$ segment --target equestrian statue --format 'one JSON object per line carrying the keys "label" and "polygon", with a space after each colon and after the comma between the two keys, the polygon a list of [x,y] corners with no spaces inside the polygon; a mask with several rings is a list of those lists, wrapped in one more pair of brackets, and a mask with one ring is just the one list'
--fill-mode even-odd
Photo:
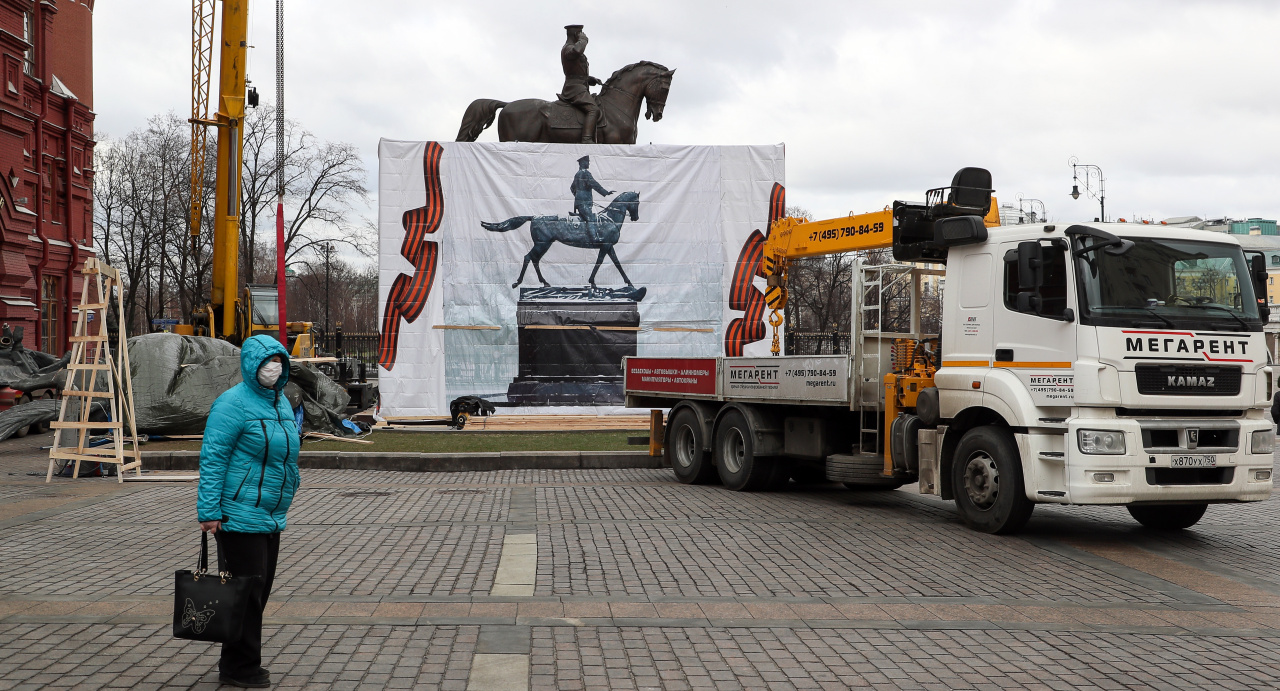
{"label": "equestrian statue", "polygon": [[[521,271],[511,288],[516,288],[522,283],[528,267],[532,263],[538,278],[544,287],[551,287],[540,272],[539,262],[556,241],[571,247],[598,250],[598,255],[589,279],[590,288],[597,289],[595,279],[605,257],[610,258],[628,287],[634,289],[634,285],[626,275],[614,250],[614,245],[619,241],[621,228],[628,215],[632,221],[638,221],[639,193],[628,191],[620,194],[589,223],[556,216],[516,216],[500,222],[481,222],[482,227],[493,232],[508,232],[529,223],[533,247],[525,256]],[[639,292],[637,300],[643,297],[643,292]]]}
{"label": "equestrian statue", "polygon": [[[561,50],[561,62],[565,80],[557,100],[523,99],[509,103],[491,99],[476,99],[466,109],[456,141],[473,141],[497,119],[499,140],[550,143],[636,144],[641,102],[645,104],[645,119],[661,121],[674,70],[649,61],[641,61],[621,68],[604,82],[590,75],[585,51],[588,41],[581,25],[566,25],[567,39]],[[592,95],[590,86],[602,86],[598,95]]]}

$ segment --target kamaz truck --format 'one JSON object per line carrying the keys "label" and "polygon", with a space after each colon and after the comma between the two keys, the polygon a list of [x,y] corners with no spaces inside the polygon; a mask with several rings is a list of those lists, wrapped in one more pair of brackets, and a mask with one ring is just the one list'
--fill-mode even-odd
{"label": "kamaz truck", "polygon": [[[730,490],[762,489],[790,479],[842,481],[853,490],[886,490],[917,482],[920,492],[955,501],[960,518],[974,530],[1008,535],[1024,527],[1036,504],[1124,505],[1136,520],[1154,529],[1182,529],[1197,523],[1209,504],[1262,501],[1272,492],[1274,432],[1268,413],[1274,381],[1263,333],[1265,266],[1226,234],[1133,223],[1067,223],[997,226],[988,171],[968,167],[957,173],[950,187],[928,190],[925,203],[897,202],[881,212],[815,222],[786,218],[772,224],[761,261],[766,299],[774,311],[774,357],[631,357],[624,360],[627,407],[668,408],[664,452],[680,482],[720,482]],[[795,356],[778,354],[778,311],[786,308],[787,263],[800,257],[891,247],[891,261],[855,260],[850,351],[847,355]],[[941,325],[928,301],[941,292]]]}

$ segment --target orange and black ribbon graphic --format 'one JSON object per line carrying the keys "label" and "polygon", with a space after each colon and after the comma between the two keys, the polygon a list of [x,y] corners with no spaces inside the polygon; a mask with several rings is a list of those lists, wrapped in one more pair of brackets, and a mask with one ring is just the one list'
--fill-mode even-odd
{"label": "orange and black ribbon graphic", "polygon": [[743,245],[735,268],[729,295],[729,309],[736,311],[743,311],[744,315],[731,321],[725,333],[725,355],[734,357],[741,356],[745,345],[765,338],[766,328],[764,317],[766,302],[764,295],[752,285],[756,276],[764,277],[761,265],[764,242],[773,223],[783,216],[785,207],[785,187],[775,182],[770,195],[768,221],[765,233],[755,229]]}
{"label": "orange and black ribbon graphic", "polygon": [[440,175],[440,164],[443,148],[438,142],[427,142],[424,154],[424,172],[426,192],[426,206],[406,211],[401,221],[406,233],[400,252],[416,269],[413,276],[401,274],[396,277],[388,295],[383,316],[379,347],[379,365],[390,371],[395,365],[401,318],[410,324],[419,317],[425,307],[436,276],[439,253],[439,243],[426,240],[426,235],[438,231],[444,212],[444,203]]}

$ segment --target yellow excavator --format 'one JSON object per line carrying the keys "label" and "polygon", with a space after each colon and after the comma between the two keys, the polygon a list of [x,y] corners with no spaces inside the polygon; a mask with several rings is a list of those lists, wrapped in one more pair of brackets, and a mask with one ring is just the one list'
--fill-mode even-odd
{"label": "yellow excavator", "polygon": [[[787,285],[789,264],[796,259],[861,251],[892,248],[896,261],[942,261],[946,250],[934,240],[933,221],[939,218],[967,215],[981,216],[986,227],[1000,226],[998,203],[992,194],[990,172],[979,168],[962,168],[955,176],[950,187],[927,190],[925,203],[898,202],[879,211],[818,221],[789,217],[778,219],[772,224],[762,252],[762,266],[766,280],[765,300],[770,310],[769,322],[773,329],[772,355],[780,355],[780,340],[778,331],[789,296]],[[886,433],[901,409],[915,408],[920,391],[933,387],[937,363],[929,358],[925,349],[926,343],[909,339],[897,339],[893,345],[896,368],[884,376],[885,409],[884,416]],[[884,434],[886,472],[891,474],[890,434]],[[895,225],[898,239],[895,244]]]}
{"label": "yellow excavator", "polygon": [[[217,131],[213,234],[212,290],[209,303],[197,309],[190,324],[175,326],[175,332],[191,335],[205,335],[224,339],[238,345],[252,335],[265,334],[278,337],[280,333],[277,286],[250,284],[239,288],[240,178],[245,108],[258,106],[257,90],[247,89],[246,72],[248,0],[223,0],[219,49],[219,84],[216,115],[208,117],[213,55],[215,0],[193,0],[193,52],[191,138],[191,184],[190,229],[193,255],[198,262],[197,242],[202,226],[208,127]],[[311,322],[287,322],[288,349],[294,357],[314,357],[314,345]]]}

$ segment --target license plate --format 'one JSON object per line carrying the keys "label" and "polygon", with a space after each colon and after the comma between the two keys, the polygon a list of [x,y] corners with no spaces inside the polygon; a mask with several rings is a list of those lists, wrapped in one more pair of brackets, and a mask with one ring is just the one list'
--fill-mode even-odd
{"label": "license plate", "polygon": [[1209,468],[1216,467],[1216,455],[1182,455],[1171,457],[1170,467],[1177,468]]}

